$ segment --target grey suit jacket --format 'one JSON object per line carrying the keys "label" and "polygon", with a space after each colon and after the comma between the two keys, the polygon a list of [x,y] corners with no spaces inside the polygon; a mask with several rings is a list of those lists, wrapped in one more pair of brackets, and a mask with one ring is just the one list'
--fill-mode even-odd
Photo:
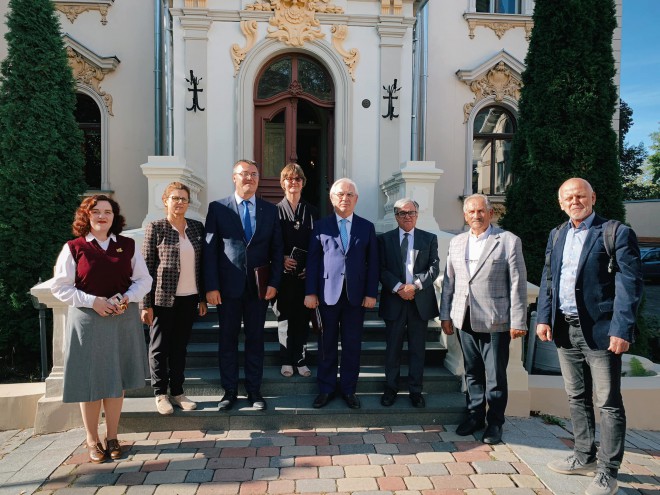
{"label": "grey suit jacket", "polygon": [[474,274],[470,276],[466,260],[466,251],[470,232],[461,233],[451,240],[442,287],[440,314],[441,320],[451,320],[457,329],[462,327],[468,305],[470,309],[470,322],[474,332],[503,332],[512,328],[526,330],[526,303],[527,299],[526,272],[520,239],[513,234],[493,226]]}

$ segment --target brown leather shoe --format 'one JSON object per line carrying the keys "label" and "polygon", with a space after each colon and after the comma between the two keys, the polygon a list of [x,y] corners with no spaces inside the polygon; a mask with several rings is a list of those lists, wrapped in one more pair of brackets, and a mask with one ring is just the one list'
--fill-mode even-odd
{"label": "brown leather shoe", "polygon": [[90,461],[94,463],[102,463],[107,459],[107,455],[101,443],[97,443],[96,445],[87,445],[88,452]]}
{"label": "brown leather shoe", "polygon": [[107,439],[107,451],[111,458],[114,460],[121,458],[122,454],[122,450],[118,440],[116,439]]}

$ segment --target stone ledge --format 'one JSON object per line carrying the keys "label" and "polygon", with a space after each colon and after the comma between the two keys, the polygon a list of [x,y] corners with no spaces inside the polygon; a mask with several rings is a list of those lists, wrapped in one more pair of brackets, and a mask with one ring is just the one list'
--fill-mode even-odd
{"label": "stone ledge", "polygon": [[38,402],[45,392],[45,383],[42,382],[32,383],[4,384],[0,385],[0,431],[18,429],[32,428],[34,425]]}

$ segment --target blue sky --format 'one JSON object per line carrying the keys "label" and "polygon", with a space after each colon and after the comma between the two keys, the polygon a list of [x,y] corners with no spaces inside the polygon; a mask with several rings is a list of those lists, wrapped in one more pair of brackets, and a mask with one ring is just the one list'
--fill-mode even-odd
{"label": "blue sky", "polygon": [[660,130],[660,0],[623,0],[622,34],[621,97],[632,109],[634,125],[629,132],[626,139],[629,144],[644,143],[648,151],[651,141],[649,134]]}

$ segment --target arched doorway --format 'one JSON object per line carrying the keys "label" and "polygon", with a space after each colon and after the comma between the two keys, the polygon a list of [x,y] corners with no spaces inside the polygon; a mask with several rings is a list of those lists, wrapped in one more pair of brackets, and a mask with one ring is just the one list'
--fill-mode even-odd
{"label": "arched doorway", "polygon": [[315,59],[299,54],[287,54],[269,61],[258,75],[254,96],[255,118],[254,156],[261,167],[259,194],[263,199],[277,203],[283,195],[279,182],[279,173],[286,163],[295,162],[301,165],[307,178],[307,184],[303,191],[303,198],[318,207],[322,214],[328,211],[328,190],[334,179],[334,87],[328,71]]}

